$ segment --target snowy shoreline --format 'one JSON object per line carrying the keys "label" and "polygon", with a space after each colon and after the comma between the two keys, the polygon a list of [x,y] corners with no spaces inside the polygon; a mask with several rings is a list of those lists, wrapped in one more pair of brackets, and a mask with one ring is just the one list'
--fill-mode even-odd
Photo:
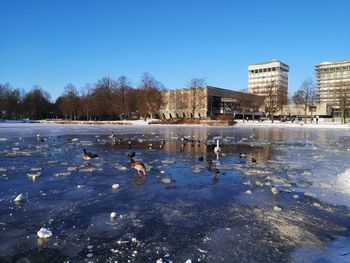
{"label": "snowy shoreline", "polygon": [[[269,121],[262,122],[254,121],[247,121],[237,120],[235,127],[261,127],[284,128],[301,128],[324,129],[335,129],[350,130],[350,123],[343,124],[339,123],[329,122],[309,123],[283,123],[279,121],[272,123]],[[68,122],[62,121],[40,121],[40,123],[50,124],[51,123],[55,124],[72,125],[127,125],[144,126],[148,125],[169,126],[188,126],[193,127],[197,126],[202,127],[208,127],[207,125],[197,124],[152,124],[152,122],[158,121],[155,119],[147,119],[146,121],[142,120],[134,120],[112,121],[72,121]],[[218,127],[233,127],[231,126],[215,126]]]}

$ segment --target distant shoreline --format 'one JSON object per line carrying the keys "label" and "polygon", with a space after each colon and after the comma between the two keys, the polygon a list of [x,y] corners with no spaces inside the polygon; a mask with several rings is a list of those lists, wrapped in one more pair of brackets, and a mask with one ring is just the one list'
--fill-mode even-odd
{"label": "distant shoreline", "polygon": [[236,120],[237,123],[233,126],[211,126],[200,124],[155,124],[156,119],[147,119],[146,121],[142,120],[133,120],[111,121],[79,121],[57,120],[44,120],[22,121],[4,121],[0,123],[5,124],[27,123],[50,124],[77,125],[110,125],[133,126],[164,126],[183,127],[187,126],[194,127],[222,127],[229,128],[227,127],[252,128],[257,128],[261,127],[266,128],[291,128],[332,129],[350,130],[350,123],[343,124],[330,122],[319,122],[319,124],[313,123],[295,123],[275,121],[272,123],[269,121],[260,122],[251,120],[243,122],[243,120]]}

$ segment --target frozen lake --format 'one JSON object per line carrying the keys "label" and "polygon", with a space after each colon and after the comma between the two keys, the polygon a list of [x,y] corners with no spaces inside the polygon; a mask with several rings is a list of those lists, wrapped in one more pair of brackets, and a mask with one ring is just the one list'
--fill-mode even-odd
{"label": "frozen lake", "polygon": [[[332,130],[266,128],[151,126],[87,126],[44,124],[0,124],[0,262],[153,262],[184,262],[189,259],[196,262],[350,262],[350,131]],[[148,170],[148,176],[137,176],[135,170],[131,168],[127,154],[135,152],[135,161],[143,162]],[[39,239],[36,232],[42,227],[49,229],[54,236],[47,239]],[[87,161],[82,158],[83,148],[90,152],[98,154],[99,158]],[[213,151],[218,138],[223,152],[218,157]],[[17,203],[13,201],[19,194],[23,194],[25,201]],[[112,184],[119,184],[119,189],[113,189]],[[117,214],[116,218],[109,217],[112,212]],[[114,131],[114,138],[108,138]]]}

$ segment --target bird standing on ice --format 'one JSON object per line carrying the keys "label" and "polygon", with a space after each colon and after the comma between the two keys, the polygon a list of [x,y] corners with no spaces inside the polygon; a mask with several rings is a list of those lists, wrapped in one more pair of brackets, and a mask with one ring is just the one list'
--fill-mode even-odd
{"label": "bird standing on ice", "polygon": [[137,170],[137,175],[147,175],[146,168],[144,164],[140,162],[133,162],[129,165],[131,165],[131,167]]}
{"label": "bird standing on ice", "polygon": [[216,147],[214,148],[214,152],[218,154],[219,153],[221,152],[221,148],[219,144],[219,138],[217,141]]}

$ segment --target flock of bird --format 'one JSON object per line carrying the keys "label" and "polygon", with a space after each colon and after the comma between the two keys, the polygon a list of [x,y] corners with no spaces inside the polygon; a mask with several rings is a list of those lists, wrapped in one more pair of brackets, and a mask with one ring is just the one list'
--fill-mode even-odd
{"label": "flock of bird", "polygon": [[[146,176],[147,174],[146,166],[143,162],[135,161],[134,158],[136,154],[135,152],[128,152],[127,156],[131,168],[133,168],[137,171],[137,175],[142,176]],[[199,147],[202,143],[207,144],[207,140],[194,140],[184,137],[181,138],[182,143],[181,146],[181,150],[186,144],[190,143],[193,147],[196,143]],[[83,160],[89,160],[94,159],[99,157],[98,155],[87,151],[83,148]],[[221,148],[219,139],[216,140],[216,146],[213,148],[218,160],[218,157],[220,154],[224,155]],[[115,138],[115,134],[112,132],[108,137],[112,142],[112,146],[123,142],[123,140]],[[247,159],[250,156],[251,162],[255,163],[256,159],[252,156],[245,153],[239,153],[239,158]],[[208,169],[211,170],[214,164],[212,159],[206,158],[207,160]],[[166,142],[165,140],[161,140],[158,144],[159,148],[163,149]],[[127,139],[127,148],[131,150],[132,144],[131,139]],[[150,150],[154,149],[155,145],[149,142],[148,147]],[[204,156],[200,156],[198,160],[202,162],[204,161]],[[220,171],[216,166],[214,170],[217,175]],[[139,143],[144,141],[139,139]]]}

